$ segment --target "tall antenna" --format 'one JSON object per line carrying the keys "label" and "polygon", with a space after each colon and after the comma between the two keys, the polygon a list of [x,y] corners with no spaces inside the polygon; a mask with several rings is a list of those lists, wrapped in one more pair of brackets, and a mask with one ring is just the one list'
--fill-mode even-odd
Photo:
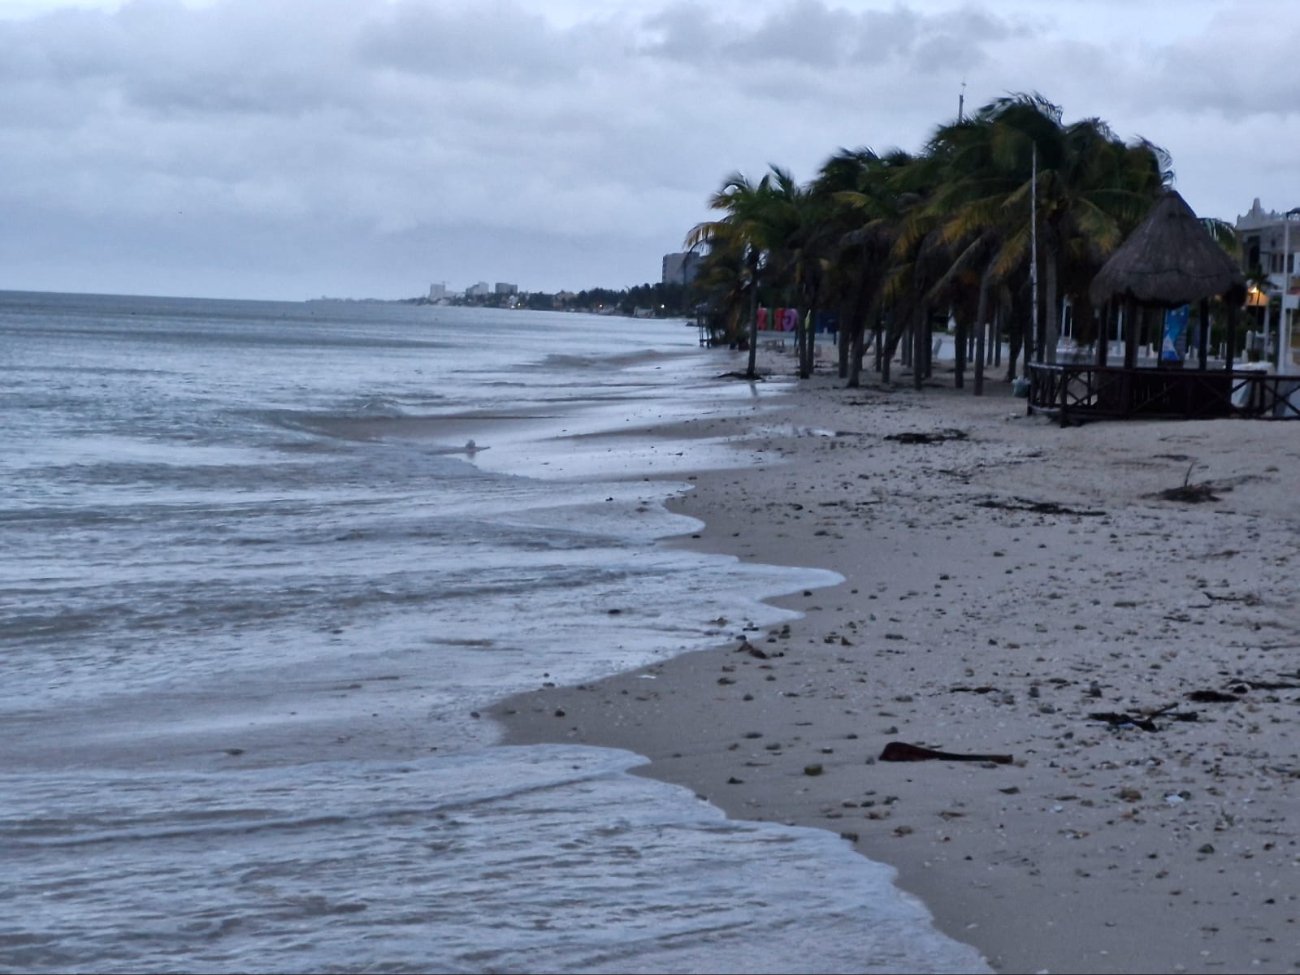
{"label": "tall antenna", "polygon": [[[1031,262],[1029,273],[1031,296],[1031,328],[1040,362],[1045,361],[1044,352],[1039,343],[1038,324],[1038,286],[1037,263],[1037,156],[1035,143],[1032,150],[1031,178]],[[1026,357],[1025,365],[1027,374],[1029,364]]]}
{"label": "tall antenna", "polygon": [[961,84],[961,90],[959,94],[958,121],[959,124],[964,121],[964,92],[966,87],[966,83],[963,77]]}

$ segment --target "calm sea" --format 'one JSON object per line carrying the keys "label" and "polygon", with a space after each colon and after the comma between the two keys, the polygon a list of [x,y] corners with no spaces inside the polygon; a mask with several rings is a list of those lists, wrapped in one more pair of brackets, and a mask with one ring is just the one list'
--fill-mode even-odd
{"label": "calm sea", "polygon": [[688,791],[628,774],[642,759],[627,752],[581,747],[504,748],[480,710],[516,690],[598,677],[728,639],[709,620],[768,626],[786,617],[761,599],[836,581],[828,572],[757,566],[660,545],[697,525],[663,508],[693,469],[747,464],[739,446],[710,440],[673,442],[636,433],[650,423],[756,407],[750,386],[716,379],[736,354],[702,348],[684,323],[370,303],[274,303],[0,292],[0,852],[0,971],[23,972],[979,971],[976,953],[935,933],[925,908],[893,887],[890,873],[826,832],[728,820]]}

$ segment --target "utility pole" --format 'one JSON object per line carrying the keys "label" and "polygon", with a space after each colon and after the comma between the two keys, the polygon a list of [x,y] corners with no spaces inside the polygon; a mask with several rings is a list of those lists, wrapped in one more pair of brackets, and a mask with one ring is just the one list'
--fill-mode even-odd
{"label": "utility pole", "polygon": [[[1043,350],[1039,341],[1038,328],[1039,315],[1038,302],[1037,234],[1037,156],[1035,143],[1032,148],[1031,169],[1031,260],[1029,275],[1031,298],[1031,326],[1039,362],[1046,361]],[[1029,364],[1026,357],[1025,367],[1027,376]]]}

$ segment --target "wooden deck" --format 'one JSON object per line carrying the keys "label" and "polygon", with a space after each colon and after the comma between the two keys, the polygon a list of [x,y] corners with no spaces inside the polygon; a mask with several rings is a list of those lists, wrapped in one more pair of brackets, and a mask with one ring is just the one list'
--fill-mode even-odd
{"label": "wooden deck", "polygon": [[1285,376],[1261,371],[1182,368],[1099,366],[1092,364],[1030,364],[1028,411],[1053,416],[1064,426],[1095,420],[1141,418],[1198,419],[1229,417],[1265,419],[1300,419],[1300,376]]}

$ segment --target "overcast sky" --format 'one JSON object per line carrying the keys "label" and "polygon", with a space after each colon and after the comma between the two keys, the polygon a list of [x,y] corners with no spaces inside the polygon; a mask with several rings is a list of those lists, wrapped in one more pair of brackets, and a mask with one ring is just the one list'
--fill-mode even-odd
{"label": "overcast sky", "polygon": [[1258,196],[1266,208],[1284,210],[1300,204],[1300,0],[897,0],[163,0],[0,0],[0,289],[299,299],[323,295],[394,298],[420,295],[435,281],[459,291],[478,281],[517,283],[523,291],[618,287],[659,280],[661,255],[678,250],[691,225],[711,217],[706,200],[732,170],[757,178],[774,162],[805,182],[838,147],[919,150],[938,125],[955,118],[964,81],[967,110],[1009,93],[1036,91],[1062,107],[1067,121],[1099,116],[1123,139],[1146,137],[1172,153],[1177,188],[1198,214],[1233,220]]}

